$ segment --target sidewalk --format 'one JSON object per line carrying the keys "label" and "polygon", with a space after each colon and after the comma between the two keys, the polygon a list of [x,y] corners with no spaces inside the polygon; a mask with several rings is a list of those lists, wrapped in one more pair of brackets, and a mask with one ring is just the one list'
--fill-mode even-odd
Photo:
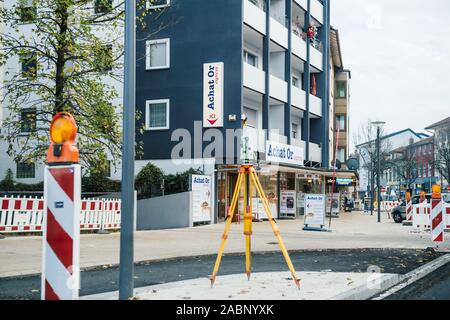
{"label": "sidewalk", "polygon": [[[341,214],[341,218],[332,218],[332,232],[309,232],[303,231],[303,220],[278,220],[277,222],[288,250],[347,249],[370,248],[400,248],[423,249],[432,246],[429,234],[420,234],[411,232],[413,227],[405,227],[400,224],[395,224],[392,219],[388,221],[385,212],[381,224],[376,223],[376,215],[372,216],[357,212]],[[213,254],[217,253],[223,231],[224,223],[191,228],[135,232],[135,261],[159,260],[177,257]],[[41,273],[41,264],[42,238],[38,236],[30,237],[8,237],[0,241],[0,277],[12,276]],[[103,265],[119,264],[119,255],[120,233],[107,234],[109,235],[93,234],[81,235],[81,268],[85,268]],[[253,251],[273,251],[279,249],[269,223],[254,223],[252,247]],[[243,235],[243,224],[232,224],[231,230],[224,253],[232,253],[245,252],[245,243]],[[450,247],[450,240],[448,236],[442,247]]]}
{"label": "sidewalk", "polygon": [[[211,288],[209,278],[204,278],[175,282],[135,289],[136,299],[149,300],[258,300],[335,300],[355,299],[364,300],[376,293],[387,289],[398,281],[400,275],[394,274],[352,273],[324,272],[298,272],[301,282],[300,290],[294,285],[290,272],[267,272],[253,274],[249,282],[245,274],[222,276],[217,278],[216,284]],[[82,300],[118,300],[118,291],[101,294],[81,297]]]}

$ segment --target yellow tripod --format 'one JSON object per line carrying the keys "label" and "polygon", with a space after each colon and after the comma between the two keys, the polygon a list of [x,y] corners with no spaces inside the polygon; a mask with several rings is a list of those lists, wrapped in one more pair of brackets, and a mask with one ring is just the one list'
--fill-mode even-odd
{"label": "yellow tripod", "polygon": [[280,246],[286,262],[292,275],[294,281],[298,288],[300,288],[300,279],[297,278],[295,270],[280,234],[280,232],[273,218],[269,205],[269,203],[264,193],[258,177],[253,166],[251,165],[241,165],[239,174],[229,210],[221,243],[213,272],[210,278],[211,282],[211,286],[213,286],[218,272],[225,245],[233,218],[235,210],[239,197],[242,185],[244,184],[244,207],[244,234],[246,238],[246,271],[248,279],[250,279],[251,269],[251,246],[252,224],[253,217],[252,212],[252,201],[249,201],[247,206],[247,200],[252,197],[252,192],[253,184],[256,188],[257,192],[262,200],[263,205],[269,221]]}

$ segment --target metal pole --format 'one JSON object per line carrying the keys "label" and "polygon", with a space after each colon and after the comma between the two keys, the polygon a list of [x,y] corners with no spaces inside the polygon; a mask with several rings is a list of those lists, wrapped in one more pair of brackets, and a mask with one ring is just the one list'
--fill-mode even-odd
{"label": "metal pole", "polygon": [[134,279],[133,281],[134,263],[134,214],[134,184],[135,136],[135,21],[136,9],[135,0],[125,0],[125,51],[124,60],[125,66],[124,75],[124,100],[123,123],[123,142],[122,165],[122,177],[121,198],[122,200],[120,246],[119,294],[119,299],[126,300],[133,297]]}
{"label": "metal pole", "polygon": [[380,171],[380,128],[378,125],[377,130],[377,204],[378,222],[381,222],[381,195],[380,176],[381,172]]}

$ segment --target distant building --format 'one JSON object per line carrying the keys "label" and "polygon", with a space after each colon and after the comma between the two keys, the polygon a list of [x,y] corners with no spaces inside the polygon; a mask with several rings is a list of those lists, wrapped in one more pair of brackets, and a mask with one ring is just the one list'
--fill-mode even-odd
{"label": "distant building", "polygon": [[[370,154],[371,148],[375,152],[376,141],[372,140],[363,143],[356,146],[358,156],[360,163],[360,169],[358,170],[359,176],[359,184],[357,188],[360,197],[364,197],[365,195],[370,196],[371,185],[374,184],[373,178],[376,168],[371,167]],[[393,151],[402,147],[406,147],[411,144],[418,142],[424,138],[426,134],[415,132],[409,128],[380,137],[383,151],[388,157]],[[385,173],[382,173],[380,182],[383,187],[388,186],[388,180]],[[400,190],[397,183],[393,184],[393,191],[399,194]]]}
{"label": "distant building", "polygon": [[[444,119],[425,128],[427,130],[434,132],[433,140],[434,146],[434,156],[437,161],[441,152],[446,153],[450,153],[450,116]],[[437,180],[443,188],[448,190],[449,186],[449,181],[441,174],[437,170],[436,174],[437,176]],[[447,179],[448,177],[448,172],[447,173]],[[449,171],[448,167],[447,171]]]}

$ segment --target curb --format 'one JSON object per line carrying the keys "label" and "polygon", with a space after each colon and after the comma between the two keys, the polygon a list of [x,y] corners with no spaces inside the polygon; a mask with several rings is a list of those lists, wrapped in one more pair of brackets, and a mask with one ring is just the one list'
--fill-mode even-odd
{"label": "curb", "polygon": [[393,274],[374,274],[374,276],[365,284],[358,287],[342,293],[337,295],[329,300],[367,300],[376,295],[389,289],[397,284],[401,281],[401,275]]}
{"label": "curb", "polygon": [[[370,300],[381,300],[402,289],[408,286],[414,282],[421,279],[439,268],[450,262],[450,254],[446,254],[406,274],[398,276],[398,282],[384,290],[381,290],[373,295],[365,299],[373,298]],[[378,295],[378,293],[382,293]]]}

